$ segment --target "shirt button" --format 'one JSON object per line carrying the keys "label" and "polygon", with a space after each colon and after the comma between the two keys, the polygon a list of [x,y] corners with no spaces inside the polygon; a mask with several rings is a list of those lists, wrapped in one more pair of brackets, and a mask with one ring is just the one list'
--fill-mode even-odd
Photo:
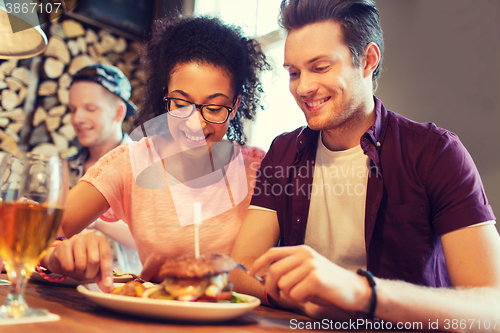
{"label": "shirt button", "polygon": [[301,140],[298,142],[301,144],[304,142]]}
{"label": "shirt button", "polygon": [[377,147],[380,147],[381,145],[381,143],[379,142],[377,142]]}
{"label": "shirt button", "polygon": [[300,222],[300,218],[298,216],[296,220],[298,222]]}

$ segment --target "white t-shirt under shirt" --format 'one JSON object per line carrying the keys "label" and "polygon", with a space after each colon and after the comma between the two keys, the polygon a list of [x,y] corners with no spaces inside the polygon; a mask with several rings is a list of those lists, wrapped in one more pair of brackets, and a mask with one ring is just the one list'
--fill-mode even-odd
{"label": "white t-shirt under shirt", "polygon": [[[322,138],[320,134],[316,157],[308,220],[305,239],[305,243],[337,265],[353,271],[359,268],[366,268],[366,256],[364,234],[364,225],[366,194],[369,157],[364,154],[360,146],[343,151],[329,151],[322,142]],[[258,206],[250,206],[250,209],[269,210]]]}
{"label": "white t-shirt under shirt", "polygon": [[340,266],[353,271],[366,266],[366,256],[364,234],[364,229],[366,194],[369,157],[365,155],[359,145],[353,148],[343,151],[331,151],[324,146],[320,135],[317,151],[308,220],[305,239],[305,243],[330,260]]}

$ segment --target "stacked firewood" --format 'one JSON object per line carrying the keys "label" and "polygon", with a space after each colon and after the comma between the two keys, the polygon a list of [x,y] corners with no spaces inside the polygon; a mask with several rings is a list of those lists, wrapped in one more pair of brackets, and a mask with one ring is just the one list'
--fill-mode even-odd
{"label": "stacked firewood", "polygon": [[0,65],[0,103],[1,107],[0,116],[0,149],[7,152],[16,153],[19,140],[20,140],[19,134],[24,125],[25,120],[25,116],[23,111],[23,107],[27,92],[29,81],[30,72],[28,68],[18,64],[18,60],[3,61]]}
{"label": "stacked firewood", "polygon": [[[61,22],[51,23],[49,30],[49,43],[42,56],[42,61],[39,73],[31,73],[27,67],[17,66],[20,62],[11,60],[0,63],[0,89],[1,93],[0,130],[0,150],[13,153],[18,149],[22,127],[30,126],[29,137],[24,148],[35,153],[52,154],[57,153],[64,157],[77,152],[77,143],[67,107],[69,100],[69,87],[72,75],[85,66],[96,63],[115,65],[122,70],[132,84],[132,101],[139,106],[145,76],[140,67],[139,55],[143,46],[141,42],[127,40],[106,30],[98,30],[93,27],[85,27],[75,20],[69,19]],[[38,82],[36,104],[33,110],[27,112],[23,105],[26,95],[30,75],[38,75]]]}

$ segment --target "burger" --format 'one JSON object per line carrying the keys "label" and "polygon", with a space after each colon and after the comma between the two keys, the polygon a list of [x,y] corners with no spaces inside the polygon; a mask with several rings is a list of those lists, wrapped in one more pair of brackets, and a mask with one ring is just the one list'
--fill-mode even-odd
{"label": "burger", "polygon": [[226,255],[216,254],[202,255],[198,258],[188,257],[189,258],[172,259],[165,262],[160,269],[159,276],[164,281],[158,286],[148,288],[142,293],[142,297],[170,299],[185,301],[210,301],[215,302],[221,300],[229,300],[233,297],[232,288],[229,277],[229,273],[237,267],[237,263],[230,257]]}

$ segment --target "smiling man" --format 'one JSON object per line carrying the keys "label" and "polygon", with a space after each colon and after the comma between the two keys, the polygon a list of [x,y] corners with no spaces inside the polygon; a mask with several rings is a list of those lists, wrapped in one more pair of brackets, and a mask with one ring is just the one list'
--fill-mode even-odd
{"label": "smiling man", "polygon": [[[77,154],[69,158],[70,176],[70,187],[75,186],[88,169],[107,153],[117,147],[132,141],[128,135],[122,131],[122,124],[125,118],[135,115],[137,108],[129,99],[131,95],[131,86],[129,80],[117,67],[109,65],[95,64],[86,67],[80,70],[73,76],[69,92],[69,101],[68,108],[71,114],[71,122],[77,135],[79,143],[82,147]],[[108,239],[113,250],[115,261],[115,270],[128,271],[139,273],[141,265],[135,247],[135,243],[125,222],[109,223],[99,219],[90,227],[99,230],[112,239]],[[105,213],[102,218],[113,222],[117,220],[111,210]]]}
{"label": "smiling man", "polygon": [[312,317],[342,320],[355,317],[366,319],[378,318],[393,322],[415,321],[436,323],[443,330],[457,330],[456,324],[474,318],[477,324],[466,326],[474,330],[481,321],[498,319],[500,311],[500,238],[495,227],[495,217],[487,201],[480,177],[472,159],[456,135],[431,123],[422,124],[414,122],[386,109],[381,101],[373,95],[376,88],[384,46],[378,11],[373,0],[284,0],[281,5],[280,22],[288,32],[285,47],[284,66],[289,73],[290,91],[306,117],[308,126],[277,136],[262,163],[249,212],[236,241],[232,256],[241,263],[252,267],[249,275],[268,270],[265,287],[240,272],[234,272],[233,281],[238,291],[250,293],[275,306],[299,308]]}
{"label": "smiling man", "polygon": [[79,143],[82,147],[78,155],[72,158],[72,173],[71,186],[75,185],[87,170],[91,166],[109,151],[124,143],[131,141],[127,134],[122,132],[122,124],[125,118],[132,116],[136,113],[136,106],[129,100],[131,93],[130,83],[124,74],[115,66],[97,64],[85,67],[76,73],[73,77],[69,92],[70,101],[68,107],[71,114],[71,122],[77,135]]}

